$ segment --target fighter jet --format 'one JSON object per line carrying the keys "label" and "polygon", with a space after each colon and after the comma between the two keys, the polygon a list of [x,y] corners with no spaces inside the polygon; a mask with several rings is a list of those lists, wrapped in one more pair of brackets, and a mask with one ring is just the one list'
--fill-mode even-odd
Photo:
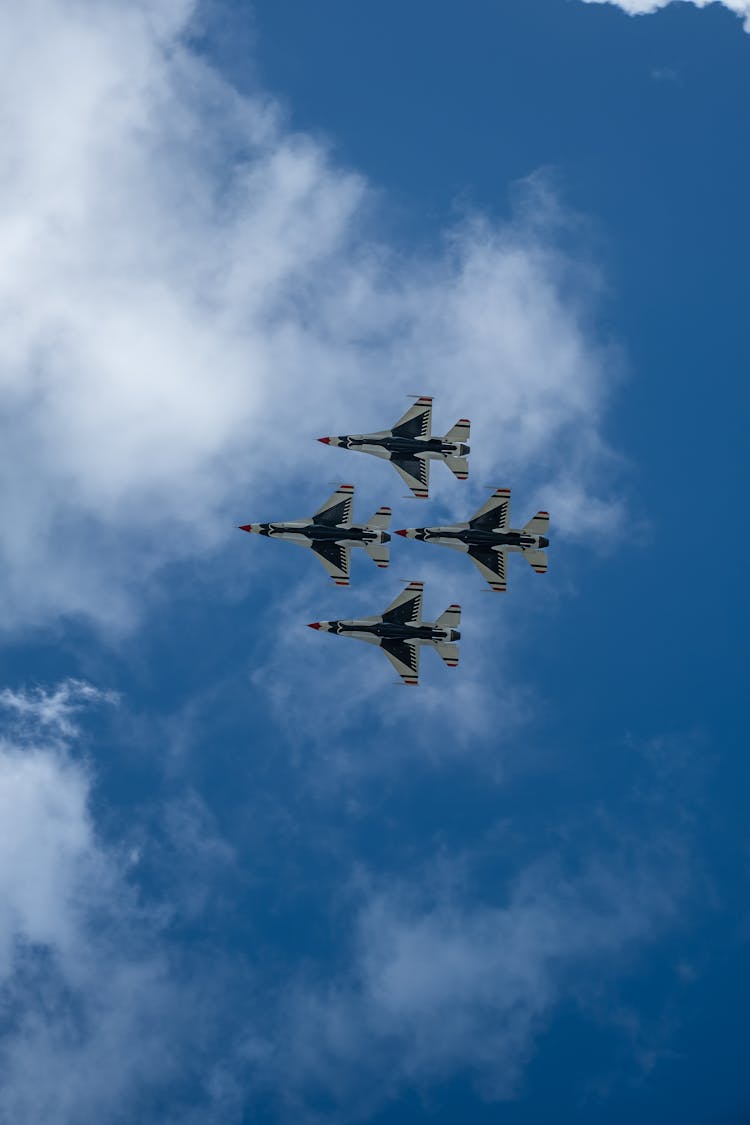
{"label": "fighter jet", "polygon": [[354,485],[342,484],[310,518],[290,522],[260,523],[241,525],[240,530],[297,543],[311,549],[337,586],[349,586],[350,574],[350,548],[362,547],[379,568],[386,568],[389,563],[389,550],[386,545],[391,537],[387,532],[391,518],[391,507],[380,507],[365,525],[352,524]]}
{"label": "fighter jet", "polygon": [[353,620],[320,621],[311,623],[310,628],[347,636],[380,646],[406,685],[416,686],[418,682],[420,646],[431,645],[450,668],[458,665],[459,653],[455,642],[459,640],[460,606],[453,604],[433,623],[422,622],[422,602],[423,582],[415,581],[409,583],[399,595],[384,611],[382,615]]}
{"label": "fighter jet", "polygon": [[391,429],[369,434],[357,435],[329,436],[317,439],[322,443],[371,454],[389,460],[417,498],[427,498],[429,490],[429,460],[443,460],[459,480],[468,478],[468,463],[466,456],[471,450],[466,443],[470,433],[470,421],[461,418],[443,438],[431,436],[432,397],[421,396]]}
{"label": "fighter jet", "polygon": [[510,552],[520,552],[538,574],[544,574],[547,569],[547,557],[543,550],[550,544],[546,535],[549,525],[549,513],[541,510],[520,530],[509,528],[511,489],[498,488],[468,522],[444,527],[400,529],[395,534],[413,539],[441,544],[467,553],[495,592],[506,592],[506,555]]}

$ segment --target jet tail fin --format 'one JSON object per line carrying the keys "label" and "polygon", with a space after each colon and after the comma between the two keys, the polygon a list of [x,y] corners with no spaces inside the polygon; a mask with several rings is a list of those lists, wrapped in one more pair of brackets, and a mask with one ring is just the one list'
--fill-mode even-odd
{"label": "jet tail fin", "polygon": [[376,544],[365,544],[365,551],[376,564],[380,568],[386,568],[389,564],[389,549],[386,545]]}
{"label": "jet tail fin", "polygon": [[449,442],[465,443],[469,441],[470,435],[470,421],[467,419],[459,419],[451,429],[446,434],[443,440]]}
{"label": "jet tail fin", "polygon": [[457,645],[453,643],[439,643],[434,646],[438,654],[448,667],[453,667],[457,666],[459,659],[459,650]]}
{"label": "jet tail fin", "polygon": [[529,534],[547,536],[549,528],[549,513],[545,511],[540,511],[524,526],[523,531]]}
{"label": "jet tail fin", "polygon": [[436,625],[442,628],[451,628],[455,629],[459,627],[461,618],[461,607],[456,604],[452,604],[437,618]]}
{"label": "jet tail fin", "polygon": [[381,530],[386,530],[390,527],[391,519],[391,507],[380,507],[367,522],[366,526]]}
{"label": "jet tail fin", "polygon": [[446,459],[446,463],[450,469],[459,480],[464,480],[468,478],[469,470],[468,461],[466,457],[448,456]]}
{"label": "jet tail fin", "polygon": [[524,557],[536,572],[540,574],[546,573],[548,565],[547,555],[545,551],[539,550],[523,551]]}

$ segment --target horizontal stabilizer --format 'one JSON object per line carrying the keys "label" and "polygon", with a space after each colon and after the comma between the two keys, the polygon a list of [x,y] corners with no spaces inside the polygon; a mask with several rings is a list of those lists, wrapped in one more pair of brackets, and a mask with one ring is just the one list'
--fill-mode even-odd
{"label": "horizontal stabilizer", "polygon": [[434,646],[438,654],[448,667],[453,667],[457,666],[459,659],[459,654],[458,645],[451,643],[439,643]]}
{"label": "horizontal stabilizer", "polygon": [[546,573],[548,564],[547,555],[545,551],[537,550],[524,551],[524,556],[528,562],[536,572],[541,574]]}
{"label": "horizontal stabilizer", "polygon": [[445,436],[443,440],[449,442],[465,443],[469,441],[470,435],[470,421],[467,419],[459,419],[452,428]]}
{"label": "horizontal stabilizer", "polygon": [[442,628],[451,628],[456,629],[459,627],[461,619],[461,609],[460,605],[452,604],[437,618],[436,625]]}
{"label": "horizontal stabilizer", "polygon": [[450,456],[446,458],[446,463],[450,469],[456,476],[460,480],[468,479],[469,469],[468,461],[466,457]]}
{"label": "horizontal stabilizer", "polygon": [[391,519],[391,507],[380,507],[367,522],[366,526],[381,530],[386,530],[390,527]]}
{"label": "horizontal stabilizer", "polygon": [[545,511],[540,511],[524,526],[523,531],[533,535],[538,535],[547,536],[549,528],[549,513]]}
{"label": "horizontal stabilizer", "polygon": [[376,544],[365,544],[365,551],[378,567],[385,568],[389,566],[389,549],[386,545]]}

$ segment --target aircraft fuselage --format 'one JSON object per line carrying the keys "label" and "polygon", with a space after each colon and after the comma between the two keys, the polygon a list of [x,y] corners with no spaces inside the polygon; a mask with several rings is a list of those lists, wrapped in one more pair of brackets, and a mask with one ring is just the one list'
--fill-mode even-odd
{"label": "aircraft fuselage", "polygon": [[374,433],[363,435],[342,435],[334,439],[330,439],[330,444],[337,444],[342,447],[358,451],[368,452],[392,459],[408,458],[441,459],[448,457],[461,457],[470,453],[470,446],[463,443],[449,442],[437,437],[426,438],[405,436],[395,436],[388,433]]}
{"label": "aircraft fuselage", "polygon": [[541,550],[549,545],[549,541],[545,536],[532,535],[522,530],[510,529],[504,532],[477,528],[455,526],[455,527],[421,528],[415,529],[413,538],[423,541],[434,541],[457,547],[464,546],[467,550],[471,547],[480,547],[486,549],[497,549],[507,551]]}
{"label": "aircraft fuselage", "polygon": [[384,544],[389,542],[392,536],[386,531],[358,525],[346,525],[333,526],[306,521],[293,521],[280,523],[263,523],[252,525],[259,535],[288,539],[293,541],[318,543],[327,542],[355,545]]}
{"label": "aircraft fuselage", "polygon": [[414,624],[379,621],[370,621],[366,620],[340,620],[319,623],[318,628],[340,635],[348,635],[377,642],[382,640],[391,641],[409,641],[415,643],[442,643],[460,640],[460,630],[445,628],[429,623]]}

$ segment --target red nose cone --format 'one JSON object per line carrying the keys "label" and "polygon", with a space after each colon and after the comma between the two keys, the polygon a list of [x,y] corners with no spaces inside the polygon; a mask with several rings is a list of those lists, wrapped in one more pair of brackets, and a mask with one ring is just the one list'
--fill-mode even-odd
{"label": "red nose cone", "polygon": [[396,531],[396,534],[406,538],[407,535],[407,529],[401,529]]}
{"label": "red nose cone", "polygon": [[251,532],[252,530],[252,524],[249,524],[245,525],[240,525],[238,529],[242,530],[246,532]]}
{"label": "red nose cone", "polygon": [[309,623],[308,627],[313,628],[311,629],[319,630],[321,626],[319,622]]}
{"label": "red nose cone", "polygon": [[324,437],[317,439],[320,442],[324,444],[330,444],[330,437]]}

